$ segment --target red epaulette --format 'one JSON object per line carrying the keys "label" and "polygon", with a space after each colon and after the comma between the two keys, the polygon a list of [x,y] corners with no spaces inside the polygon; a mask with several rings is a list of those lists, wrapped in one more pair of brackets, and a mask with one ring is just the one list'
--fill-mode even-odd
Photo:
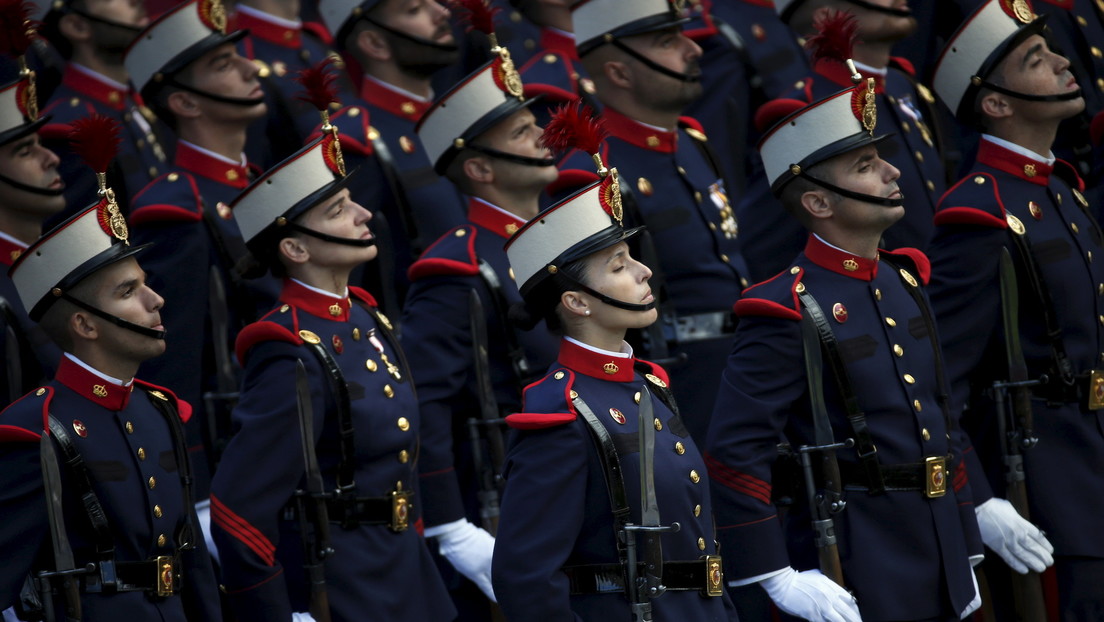
{"label": "red epaulette", "polygon": [[661,366],[653,362],[642,359],[635,359],[638,363],[648,368],[647,372],[659,379],[666,385],[670,385],[670,382],[668,372]]}
{"label": "red epaulette", "polygon": [[349,292],[351,296],[361,301],[371,307],[375,308],[379,306],[375,298],[365,289],[355,286],[349,286]]}
{"label": "red epaulette", "polygon": [[[469,225],[462,225],[449,231],[431,245],[423,252],[422,257],[413,263],[408,270],[408,277],[411,282],[415,282],[421,279],[436,276],[449,276],[453,275],[472,276],[479,273],[479,267],[474,245],[477,233],[477,228]],[[436,251],[440,251],[443,243],[452,242],[448,250],[454,250],[457,242],[463,245],[461,253],[447,253],[454,256],[461,254],[465,255],[462,259],[440,256],[433,256]]]}
{"label": "red epaulette", "polygon": [[741,299],[735,303],[733,308],[736,315],[741,317],[750,316],[773,317],[796,321],[800,321],[801,317],[800,305],[797,292],[797,287],[805,272],[798,267],[796,271],[788,270],[784,271],[767,280],[752,286],[744,291]]}
{"label": "red epaulette", "polygon": [[271,341],[278,341],[300,345],[305,342],[298,334],[298,321],[294,308],[291,308],[293,329],[289,329],[277,323],[264,319],[247,326],[238,334],[235,343],[235,350],[239,363],[245,365],[246,357],[251,349],[258,344]]}
{"label": "red epaulette", "polygon": [[902,71],[913,77],[916,77],[916,70],[913,64],[909,59],[902,57],[891,56],[889,60],[889,65]]}
{"label": "red epaulette", "polygon": [[1052,174],[1057,176],[1072,188],[1084,193],[1085,187],[1085,183],[1078,172],[1075,166],[1064,160],[1060,159],[1056,159],[1053,169]]}
{"label": "red epaulette", "polygon": [[[369,157],[374,154],[374,148],[369,135],[371,131],[369,110],[362,106],[346,106],[330,115],[331,123],[338,127],[340,142],[343,151]],[[313,141],[322,135],[321,124],[314,129],[309,139]]]}
{"label": "red epaulette", "polygon": [[680,116],[678,122],[680,127],[689,130],[694,130],[697,134],[691,132],[690,135],[697,140],[701,140],[704,141],[706,137],[704,126],[695,118],[687,116]]}
{"label": "red epaulette", "polygon": [[530,406],[529,393],[537,387],[547,382],[562,382],[562,402],[557,398],[554,403],[537,404],[535,410],[553,410],[556,412],[522,412],[509,415],[504,419],[510,427],[523,430],[533,430],[550,428],[566,424],[575,420],[578,416],[570,395],[575,376],[570,370],[559,368],[524,389],[523,408]]}
{"label": "red epaulette", "polygon": [[[1008,229],[1007,213],[1000,195],[996,178],[988,173],[978,173],[969,175],[949,189],[940,200],[933,221],[936,226],[951,225],[971,225],[1002,229]],[[975,205],[963,206],[954,204],[956,192],[961,186],[964,190],[958,194],[964,194]]]}
{"label": "red epaulette", "polygon": [[141,380],[136,378],[134,381],[136,385],[154,394],[155,397],[161,398],[172,403],[175,407],[182,422],[187,423],[190,419],[193,413],[193,407],[186,401],[182,400],[176,396],[174,392],[167,388],[147,382]]}
{"label": "red epaulette", "polygon": [[[168,222],[201,222],[203,215],[203,201],[193,176],[188,173],[180,171],[174,171],[159,176],[135,195],[131,202],[135,207],[128,217],[130,224],[136,226],[149,223]],[[145,194],[155,188],[163,188],[168,186],[172,189],[163,196],[158,197],[158,202],[143,205],[139,204]]]}
{"label": "red epaulette", "polygon": [[919,249],[908,247],[904,247],[889,251],[885,251],[886,254],[897,257],[903,257],[910,261],[915,268],[920,278],[920,282],[924,285],[928,284],[931,272],[931,266],[929,258]]}
{"label": "red epaulette", "polygon": [[551,102],[565,102],[577,99],[578,95],[569,91],[553,85],[541,83],[524,84],[523,93],[526,99],[531,99],[538,96],[543,96]]}
{"label": "red epaulette", "polygon": [[319,22],[309,21],[302,21],[302,29],[318,39],[327,47],[333,46],[333,37],[325,25]]}
{"label": "red epaulette", "polygon": [[[0,421],[3,421],[3,415],[26,399],[41,399],[42,425],[42,430],[48,430],[48,422],[50,406],[54,393],[54,389],[48,386],[44,386],[30,392],[15,401],[0,413]],[[42,434],[19,426],[0,424],[0,442],[38,442]]]}

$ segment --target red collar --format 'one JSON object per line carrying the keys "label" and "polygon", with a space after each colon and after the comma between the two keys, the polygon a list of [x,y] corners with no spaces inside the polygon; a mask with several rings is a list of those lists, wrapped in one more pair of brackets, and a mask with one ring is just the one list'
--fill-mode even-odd
{"label": "red collar", "polygon": [[769,8],[774,9],[775,5],[774,0],[743,0],[745,3],[757,6]]}
{"label": "red collar", "polygon": [[1074,7],[1075,0],[1041,0],[1041,1],[1054,6],[1067,10],[1072,10],[1076,7]]}
{"label": "red collar", "polygon": [[470,222],[491,232],[505,239],[511,237],[526,221],[514,215],[491,208],[486,202],[470,197],[467,217]]}
{"label": "red collar", "polygon": [[611,135],[638,147],[663,153],[673,153],[677,151],[677,132],[657,130],[645,125],[622,114],[610,107],[606,107],[601,114],[605,119],[607,129]]}
{"label": "red collar", "polygon": [[554,52],[572,60],[579,60],[575,37],[547,27],[541,29],[540,41],[540,45],[543,50],[550,52]]}
{"label": "red collar", "polygon": [[633,380],[635,359],[614,357],[602,354],[579,346],[563,338],[557,360],[560,364],[576,372],[602,380],[617,382],[628,382]]}
{"label": "red collar", "polygon": [[127,107],[128,91],[107,83],[93,75],[77,69],[71,64],[67,64],[63,74],[62,85],[66,86],[117,111],[122,111]]}
{"label": "red collar", "polygon": [[1050,175],[1053,170],[1053,166],[1025,156],[1007,149],[983,138],[980,142],[977,158],[979,163],[992,167],[1034,184],[1046,186]]}
{"label": "red collar", "polygon": [[326,295],[313,291],[290,279],[285,279],[280,297],[280,301],[316,317],[337,322],[348,322],[350,318],[350,311],[353,304],[348,296],[342,299]]}
{"label": "red collar", "polygon": [[878,261],[864,258],[834,248],[821,241],[815,235],[810,235],[804,251],[805,256],[816,265],[839,274],[860,280],[871,281],[877,276]]}
{"label": "red collar", "polygon": [[79,395],[111,411],[120,411],[126,408],[134,385],[126,386],[120,386],[110,382],[89,371],[66,356],[62,356],[55,380],[72,390]]}
{"label": "red collar", "polygon": [[0,238],[0,263],[9,267],[13,264],[18,257],[26,250],[27,246],[13,242],[4,238]]}
{"label": "red collar", "polygon": [[[815,73],[842,87],[852,87],[854,84],[851,79],[851,75],[844,64],[834,60],[822,59],[816,62],[814,69]],[[867,77],[874,78],[875,82],[875,91],[878,95],[884,93],[885,85],[885,76],[874,74],[864,75],[864,84]]]}
{"label": "red collar", "polygon": [[267,20],[260,16],[252,15],[239,11],[235,14],[236,26],[233,30],[248,29],[250,36],[284,47],[297,50],[302,47],[301,34],[302,30],[301,26],[292,28]]}
{"label": "red collar", "polygon": [[413,122],[418,122],[424,114],[431,107],[432,102],[419,101],[366,77],[363,80],[360,94],[362,99],[368,103],[402,118],[406,118]]}
{"label": "red collar", "polygon": [[238,164],[230,164],[199,151],[183,141],[177,144],[174,165],[185,170],[237,189],[244,189],[248,186],[250,179],[249,167]]}

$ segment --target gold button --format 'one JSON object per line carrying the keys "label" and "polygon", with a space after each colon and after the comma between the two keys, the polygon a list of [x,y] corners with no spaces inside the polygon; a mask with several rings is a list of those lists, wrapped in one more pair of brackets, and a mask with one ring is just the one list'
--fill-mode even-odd
{"label": "gold button", "polygon": [[160,534],[157,539],[157,544],[159,547],[163,547],[167,544],[167,539],[165,535],[164,534]]}
{"label": "gold button", "polygon": [[874,293],[875,293],[876,300],[881,300],[882,298],[882,294],[879,288],[876,288]]}
{"label": "gold button", "polygon": [[1100,283],[1099,285],[1098,283],[1098,294],[1103,295],[1104,295],[1104,283]]}
{"label": "gold button", "polygon": [[361,334],[359,328],[355,327],[353,328],[352,335],[354,341],[359,341],[361,337]]}
{"label": "gold button", "polygon": [[675,452],[680,455],[683,455],[685,452],[685,448],[684,444],[680,441],[675,443]]}
{"label": "gold button", "polygon": [[1100,90],[1104,91],[1104,78],[1098,78],[1096,82],[1097,85]]}
{"label": "gold button", "polygon": [[153,513],[156,518],[160,518],[164,515],[163,514],[162,510],[159,505],[155,505],[153,509]]}
{"label": "gold button", "polygon": [[400,417],[397,421],[397,425],[400,430],[405,432],[409,430],[410,426],[408,419],[404,417]]}
{"label": "gold button", "polygon": [[922,153],[918,150],[914,152],[914,156],[917,161],[922,163],[924,161],[924,157]]}
{"label": "gold button", "polygon": [[914,384],[916,381],[914,377],[910,374],[905,373],[903,376],[904,381],[909,384]]}
{"label": "gold button", "polygon": [[464,237],[466,234],[466,230],[464,229],[458,229],[454,232],[455,237]]}
{"label": "gold button", "polygon": [[393,398],[395,393],[393,389],[390,384],[386,384],[383,389],[384,395],[389,399]]}
{"label": "gold button", "polygon": [[663,429],[663,425],[659,418],[655,418],[653,423],[656,430],[659,431]]}
{"label": "gold button", "polygon": [[1071,223],[1071,229],[1075,234],[1079,233],[1079,226],[1075,223]]}
{"label": "gold button", "polygon": [[700,504],[696,504],[693,510],[693,512],[695,517],[696,517],[700,516],[701,512],[701,508],[702,509]]}
{"label": "gold button", "polygon": [[398,458],[399,462],[404,464],[409,461],[409,453],[406,449],[399,451]]}
{"label": "gold button", "polygon": [[148,478],[148,486],[150,489],[154,489],[156,485],[156,478],[152,476]]}
{"label": "gold button", "polygon": [[290,306],[286,304],[283,304],[280,309],[280,313],[285,313],[290,310]]}
{"label": "gold button", "polygon": [[1062,195],[1060,193],[1056,193],[1055,196],[1056,200],[1059,205],[1061,205],[1063,201]]}
{"label": "gold button", "polygon": [[696,470],[691,470],[689,474],[689,477],[692,482],[696,484],[700,482],[700,476],[697,472]]}
{"label": "gold button", "polygon": [[1104,325],[1104,315],[1099,315],[1098,318],[1101,324]]}
{"label": "gold button", "polygon": [[132,423],[133,422],[127,421],[124,426],[126,431],[128,434],[132,434],[134,430],[134,427]]}
{"label": "gold button", "polygon": [[43,388],[39,388],[36,392],[36,396],[41,396],[45,394],[47,389]]}
{"label": "gold button", "polygon": [[686,171],[684,167],[678,165],[677,170],[679,174],[684,176],[686,175]]}
{"label": "gold button", "polygon": [[925,441],[929,441],[930,439],[930,433],[928,429],[927,428],[923,428],[921,432],[922,439]]}
{"label": "gold button", "polygon": [[929,191],[934,191],[935,189],[935,183],[931,180],[927,180],[926,182],[926,186]]}
{"label": "gold button", "polygon": [[895,327],[896,325],[896,321],[891,317],[886,316],[885,320],[886,324],[890,326],[891,327]]}
{"label": "gold button", "polygon": [[793,266],[790,270],[790,273],[795,275],[799,273],[801,269],[797,266]]}
{"label": "gold button", "polygon": [[901,126],[903,131],[907,133],[911,132],[911,128],[910,126],[907,122],[903,122]]}
{"label": "gold button", "polygon": [[554,379],[558,380],[562,380],[564,377],[564,372],[560,371],[559,371],[554,374]]}
{"label": "gold button", "polygon": [[569,393],[569,394],[572,400],[577,399],[579,395],[577,391],[573,390],[572,389]]}
{"label": "gold button", "polygon": [[1092,46],[1090,51],[1093,56],[1097,58],[1101,58],[1104,54],[1100,48],[1096,46]]}
{"label": "gold button", "polygon": [[893,349],[894,352],[897,357],[901,357],[904,353],[904,349],[898,344],[894,344]]}
{"label": "gold button", "polygon": [[373,372],[377,371],[378,367],[377,363],[374,360],[368,359],[365,364],[368,371]]}
{"label": "gold button", "polygon": [[641,397],[641,393],[637,391],[634,395],[634,402],[638,404],[640,403]]}
{"label": "gold button", "polygon": [[1087,251],[1086,255],[1089,262],[1092,262],[1093,258],[1092,252],[1091,251]]}
{"label": "gold button", "polygon": [[709,221],[708,226],[711,231],[715,231],[717,230],[717,226],[714,222],[710,222]]}
{"label": "gold button", "polygon": [[699,537],[697,541],[697,543],[699,550],[705,550],[706,544],[704,538]]}
{"label": "gold button", "polygon": [[973,179],[974,183],[978,185],[982,185],[986,182],[984,177],[979,175],[980,176],[975,176]]}
{"label": "gold button", "polygon": [[137,451],[137,455],[139,459],[144,461],[146,458],[146,453],[144,449],[145,448],[139,448]]}
{"label": "gold button", "polygon": [[729,261],[729,257],[725,254],[721,253],[720,257],[722,260],[722,261],[727,263]]}
{"label": "gold button", "polygon": [[547,64],[553,64],[557,61],[557,57],[553,54],[549,53],[543,57],[543,61]]}
{"label": "gold button", "polygon": [[914,409],[918,412],[922,411],[922,407],[921,402],[917,399],[918,400],[914,400],[913,405]]}
{"label": "gold button", "polygon": [[1086,27],[1088,24],[1087,20],[1082,16],[1078,15],[1076,18],[1077,23],[1082,27]]}
{"label": "gold button", "polygon": [[695,191],[693,197],[694,195],[695,202],[700,203],[702,200],[702,195],[700,191]]}

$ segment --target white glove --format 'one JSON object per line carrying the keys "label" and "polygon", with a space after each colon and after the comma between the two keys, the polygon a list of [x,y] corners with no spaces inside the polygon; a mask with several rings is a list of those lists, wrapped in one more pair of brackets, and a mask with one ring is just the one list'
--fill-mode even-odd
{"label": "white glove", "polygon": [[1040,529],[1020,516],[1006,499],[992,498],[975,508],[976,515],[983,542],[1000,556],[1010,568],[1021,574],[1026,574],[1029,569],[1035,572],[1042,572],[1053,563],[1053,547]]}
{"label": "white glove", "polygon": [[977,580],[976,574],[971,567],[971,573],[975,595],[974,597],[960,615],[960,619],[964,620],[965,619],[980,608],[982,604],[982,599]]}
{"label": "white glove", "polygon": [[292,622],[315,622],[314,618],[313,618],[309,612],[292,612]]}
{"label": "white glove", "polygon": [[764,579],[760,583],[771,599],[783,612],[813,622],[862,622],[856,601],[848,592],[816,569],[800,572],[792,568],[788,568],[783,571]]}
{"label": "white glove", "polygon": [[443,525],[439,525],[427,531],[426,536],[437,537],[440,554],[448,560],[456,570],[473,582],[482,590],[487,597],[496,603],[491,580],[491,564],[495,539],[488,532],[466,520],[462,519]]}
{"label": "white glove", "polygon": [[198,501],[195,505],[197,519],[210,556],[214,559],[216,563],[219,561],[218,551],[212,536],[211,526],[210,503],[210,498]]}

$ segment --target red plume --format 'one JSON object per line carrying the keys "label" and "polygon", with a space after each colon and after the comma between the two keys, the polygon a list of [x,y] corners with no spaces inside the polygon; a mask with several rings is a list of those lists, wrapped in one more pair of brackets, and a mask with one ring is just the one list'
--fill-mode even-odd
{"label": "red plume", "polygon": [[813,64],[822,59],[829,59],[842,63],[852,58],[858,27],[858,23],[854,15],[847,11],[836,11],[829,8],[818,14],[813,25],[819,33],[809,37],[805,45],[806,49],[810,50]]}
{"label": "red plume", "polygon": [[556,108],[546,126],[541,142],[555,153],[563,153],[575,148],[590,154],[600,153],[602,140],[608,135],[604,122],[589,106],[582,104],[580,99],[563,103]]}
{"label": "red plume", "polygon": [[33,9],[32,4],[24,0],[0,0],[0,54],[16,57],[22,56],[31,46],[33,39],[33,33],[38,24],[30,19]]}
{"label": "red plume", "polygon": [[500,11],[498,7],[492,6],[490,0],[451,0],[450,8],[457,12],[458,23],[466,24],[466,31],[476,30],[488,35],[494,33],[494,24],[495,18]]}
{"label": "red plume", "polygon": [[303,88],[303,92],[296,98],[311,104],[320,111],[326,111],[331,103],[338,101],[336,82],[337,76],[328,70],[333,61],[333,57],[328,57],[313,66],[299,71],[295,79]]}
{"label": "red plume", "polygon": [[100,114],[94,114],[88,117],[78,119],[72,123],[69,137],[72,150],[91,168],[98,173],[106,172],[118,152],[118,148],[121,141],[120,134],[120,127],[117,121],[107,116]]}

